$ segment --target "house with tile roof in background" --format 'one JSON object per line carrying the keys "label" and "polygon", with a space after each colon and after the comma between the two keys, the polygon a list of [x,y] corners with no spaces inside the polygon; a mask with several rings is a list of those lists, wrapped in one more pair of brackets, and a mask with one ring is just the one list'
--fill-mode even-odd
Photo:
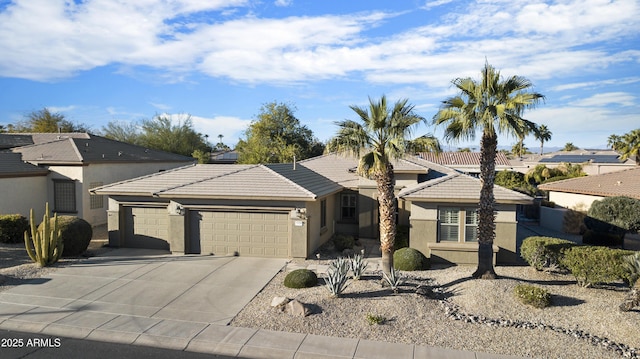
{"label": "house with tile roof in background", "polygon": [[45,202],[49,202],[51,210],[57,213],[74,215],[84,219],[94,226],[107,224],[106,202],[102,196],[91,195],[88,190],[94,187],[190,164],[194,162],[193,158],[155,150],[113,140],[87,133],[28,133],[10,134],[2,133],[0,137],[0,148],[4,152],[0,157],[0,168],[4,168],[2,181],[5,185],[0,202],[0,213],[5,214],[18,213],[28,217],[30,208],[34,209],[35,214],[39,219],[44,213]]}
{"label": "house with tile roof in background", "polygon": [[[258,256],[293,258],[313,257],[316,250],[336,234],[350,234],[360,238],[378,238],[378,212],[376,184],[373,180],[361,177],[356,172],[358,158],[329,154],[289,164],[241,165],[193,165],[94,188],[91,194],[109,196],[108,223],[110,245],[117,246],[167,249],[174,253]],[[444,166],[415,157],[406,157],[394,162],[396,200],[398,205],[397,222],[410,228],[409,246],[419,250],[434,262],[472,264],[477,263],[477,207],[479,200],[480,180]],[[516,237],[517,226],[516,209],[519,204],[531,204],[533,198],[496,186],[496,237],[494,248],[495,262],[503,264],[516,262],[518,251]]]}

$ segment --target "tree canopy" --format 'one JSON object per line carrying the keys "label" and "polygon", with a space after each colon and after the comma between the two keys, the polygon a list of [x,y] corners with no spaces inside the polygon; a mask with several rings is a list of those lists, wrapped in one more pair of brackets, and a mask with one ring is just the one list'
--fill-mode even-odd
{"label": "tree canopy", "polygon": [[608,141],[609,146],[614,150],[620,153],[620,159],[625,162],[629,157],[635,156],[636,164],[640,165],[640,129],[635,129],[621,136],[615,135],[609,136]]}
{"label": "tree canopy", "polygon": [[210,151],[210,145],[208,144],[204,135],[195,131],[190,115],[186,115],[175,124],[169,116],[157,115],[150,119],[141,120],[141,123],[111,122],[104,126],[102,130],[105,137],[120,141],[134,144],[153,149],[174,153],[186,156],[191,156],[198,149],[200,153],[206,153]]}
{"label": "tree canopy", "polygon": [[282,103],[272,102],[263,105],[258,115],[245,132],[245,139],[240,139],[236,147],[239,163],[251,164],[256,163],[282,163],[291,162],[295,159],[300,160],[320,155],[324,152],[324,145],[315,138],[311,130],[301,123],[294,115],[296,108],[292,105]]}
{"label": "tree canopy", "polygon": [[81,132],[90,132],[90,126],[83,124],[74,123],[66,119],[63,114],[56,112],[52,112],[47,108],[43,108],[43,109],[32,112],[26,115],[24,120],[20,122],[15,126],[9,125],[10,132],[15,132],[50,133],[56,133],[60,132],[64,133]]}

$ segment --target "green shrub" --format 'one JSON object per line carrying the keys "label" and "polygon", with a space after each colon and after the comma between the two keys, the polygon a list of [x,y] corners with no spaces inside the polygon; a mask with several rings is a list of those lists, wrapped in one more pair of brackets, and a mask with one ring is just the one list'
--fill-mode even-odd
{"label": "green shrub", "polygon": [[366,317],[367,322],[371,325],[375,324],[378,325],[384,324],[387,320],[387,318],[383,316],[370,314],[367,314]]}
{"label": "green shrub", "polygon": [[608,247],[576,246],[565,252],[562,262],[564,266],[568,269],[576,279],[579,285],[587,287],[603,283],[610,283],[619,280],[629,283],[631,279],[631,273],[625,268],[623,257],[633,254],[635,252],[625,250],[606,248]]}
{"label": "green shrub", "polygon": [[409,226],[403,225],[398,225],[396,229],[396,233],[394,247],[396,250],[404,248],[409,247]]}
{"label": "green shrub", "polygon": [[[619,234],[629,231],[634,232],[640,230],[640,200],[628,197],[618,196],[616,197],[608,197],[598,201],[594,201],[588,211],[588,216],[585,220],[585,223],[589,229],[602,232],[613,232]],[[603,223],[607,224],[611,227],[607,229],[597,228]]]}
{"label": "green shrub", "polygon": [[517,298],[523,303],[532,306],[536,308],[545,308],[551,304],[551,296],[545,289],[531,285],[525,284],[518,284],[514,289],[514,293]]}
{"label": "green shrub", "polygon": [[305,288],[312,287],[317,285],[318,281],[317,275],[313,271],[306,269],[298,269],[288,273],[284,280],[284,285],[289,288]]}
{"label": "green shrub", "polygon": [[353,236],[347,235],[337,234],[333,239],[334,247],[335,245],[336,250],[341,252],[345,249],[351,249],[353,248],[355,244],[355,240]]}
{"label": "green shrub", "polygon": [[541,237],[535,236],[526,238],[521,245],[520,252],[521,257],[531,266],[540,271],[546,268],[562,268],[562,258],[567,250],[577,245],[576,243],[570,241],[549,237]]}
{"label": "green shrub", "polygon": [[415,249],[407,247],[408,248],[402,248],[394,252],[393,257],[394,268],[398,270],[408,271],[412,271],[426,269],[428,268],[428,261],[426,257],[419,251]]}
{"label": "green shrub", "polygon": [[[64,249],[62,255],[64,257],[72,257],[81,255],[86,251],[90,243],[93,234],[91,225],[84,219],[73,216],[68,216],[64,215],[62,216],[58,216],[58,227],[60,231],[60,235],[64,243]],[[42,225],[40,223],[39,229]]]}
{"label": "green shrub", "polygon": [[635,252],[634,254],[623,257],[623,265],[628,273],[628,283],[630,287],[633,287],[640,278],[640,252]]}
{"label": "green shrub", "polygon": [[541,206],[551,208],[555,208],[555,202],[543,199],[540,204]]}
{"label": "green shrub", "polygon": [[29,229],[29,223],[27,219],[23,216],[19,214],[9,214],[7,215],[0,215],[0,243],[18,243],[23,241],[24,232]]}
{"label": "green shrub", "polygon": [[606,246],[611,247],[622,246],[624,242],[624,235],[613,233],[602,232],[598,232],[591,230],[586,230],[583,236],[583,243],[596,246]]}

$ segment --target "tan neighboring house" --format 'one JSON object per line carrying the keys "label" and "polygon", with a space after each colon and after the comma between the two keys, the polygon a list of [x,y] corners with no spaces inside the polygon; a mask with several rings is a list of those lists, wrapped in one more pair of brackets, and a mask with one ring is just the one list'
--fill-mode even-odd
{"label": "tan neighboring house", "polygon": [[[198,165],[185,167],[100,187],[91,190],[93,194],[109,196],[109,240],[115,246],[162,248],[178,253],[221,254],[237,253],[241,255],[279,257],[312,257],[316,249],[337,233],[351,234],[363,238],[378,238],[378,211],[375,182],[356,175],[357,159],[330,154],[290,164],[246,165]],[[410,227],[410,245],[436,261],[464,264],[477,263],[477,244],[475,238],[477,223],[476,209],[479,200],[480,180],[448,168],[413,156],[394,162],[398,207],[397,222]],[[531,204],[532,198],[497,186],[496,191],[497,207],[495,253],[497,263],[505,264],[517,261],[516,234],[516,207],[520,204]]]}
{"label": "tan neighboring house", "polygon": [[636,166],[632,168],[598,175],[573,178],[539,185],[538,188],[548,192],[549,200],[555,203],[556,208],[540,207],[540,225],[557,231],[566,232],[576,231],[574,229],[566,228],[564,219],[566,214],[572,209],[587,211],[594,201],[615,196],[623,196],[640,199],[640,167]]}
{"label": "tan neighboring house", "polygon": [[8,152],[0,152],[0,188],[2,189],[0,193],[0,214],[21,214],[28,218],[31,208],[40,209],[37,214],[40,219],[44,211],[44,204],[43,199],[47,197],[47,187],[49,170],[23,161],[20,154]]}
{"label": "tan neighboring house", "polygon": [[640,199],[640,167],[637,166],[633,168],[602,174],[573,178],[539,185],[538,188],[549,192],[549,200],[553,202],[558,206],[566,208],[572,208],[581,205],[588,209],[595,200],[600,200],[606,197],[619,196],[625,196]]}
{"label": "tan neighboring house", "polygon": [[6,153],[0,159],[5,167],[9,163],[15,163],[19,156],[21,163],[27,163],[40,171],[38,177],[20,180],[14,173],[13,183],[10,191],[4,190],[0,201],[0,213],[17,213],[28,216],[31,207],[39,218],[44,214],[45,201],[49,203],[52,211],[61,214],[75,215],[84,219],[94,226],[105,224],[107,220],[106,207],[107,203],[102,196],[91,195],[88,190],[98,186],[182,166],[194,162],[193,158],[145,148],[86,133],[33,133],[31,134],[0,134],[0,146]]}

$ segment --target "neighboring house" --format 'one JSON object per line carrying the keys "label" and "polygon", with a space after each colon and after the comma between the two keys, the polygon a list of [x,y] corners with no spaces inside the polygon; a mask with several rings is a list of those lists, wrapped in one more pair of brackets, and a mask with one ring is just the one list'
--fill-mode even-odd
{"label": "neighboring house", "polygon": [[[16,183],[4,196],[9,196],[0,201],[0,213],[19,213],[28,217],[29,211],[23,203],[28,203],[40,218],[43,214],[45,202],[49,202],[51,210],[59,214],[68,214],[75,215],[84,219],[94,226],[107,223],[106,202],[102,196],[90,195],[88,189],[102,185],[170,169],[194,162],[193,158],[160,151],[152,150],[86,133],[35,133],[33,134],[0,134],[0,146],[15,157],[0,157],[2,162],[13,161],[20,155],[22,162],[26,162],[47,173],[44,183],[41,178],[34,185],[33,181]],[[22,203],[17,202],[16,193],[20,193]]]}
{"label": "neighboring house", "polygon": [[587,210],[595,200],[600,200],[606,197],[619,196],[625,196],[640,199],[640,167],[636,167],[619,171],[596,175],[568,179],[539,185],[538,188],[549,192],[549,200],[553,202],[557,205],[566,208],[573,208],[581,205]]}
{"label": "neighboring house", "polygon": [[43,199],[47,197],[48,170],[23,161],[20,154],[8,152],[0,152],[0,186],[1,190],[0,203],[0,214],[21,214],[29,218],[30,208],[33,208],[40,221],[44,211],[44,204]]}
{"label": "neighboring house", "polygon": [[[453,152],[431,153],[421,153],[417,156],[425,160],[452,168],[458,171],[478,178],[480,174],[480,152]],[[495,160],[496,171],[509,170],[513,170],[513,167],[510,161],[503,152],[497,152]]]}
{"label": "neighboring house", "polygon": [[[378,212],[376,183],[372,180],[360,177],[356,173],[358,159],[330,154],[290,164],[244,165],[194,165],[95,188],[91,193],[109,196],[109,240],[113,246],[164,248],[176,253],[227,254],[236,252],[241,255],[283,257],[311,257],[317,248],[337,233],[352,234],[362,238],[378,238]],[[477,262],[477,218],[476,209],[481,185],[479,180],[446,167],[413,156],[394,162],[398,208],[398,224],[410,226],[410,245],[436,261],[469,264]],[[518,204],[531,204],[531,197],[496,186],[496,239],[494,249],[498,263],[511,263],[517,260],[516,235],[516,208]]]}
{"label": "neighboring house", "polygon": [[609,150],[579,149],[572,151],[562,151],[544,154],[543,156],[533,154],[517,159],[510,161],[514,170],[524,173],[537,165],[542,164],[549,168],[555,168],[564,163],[578,164],[581,165],[584,172],[589,175],[595,175],[613,172],[635,167],[635,160],[631,158],[624,161],[620,161],[618,152]]}

